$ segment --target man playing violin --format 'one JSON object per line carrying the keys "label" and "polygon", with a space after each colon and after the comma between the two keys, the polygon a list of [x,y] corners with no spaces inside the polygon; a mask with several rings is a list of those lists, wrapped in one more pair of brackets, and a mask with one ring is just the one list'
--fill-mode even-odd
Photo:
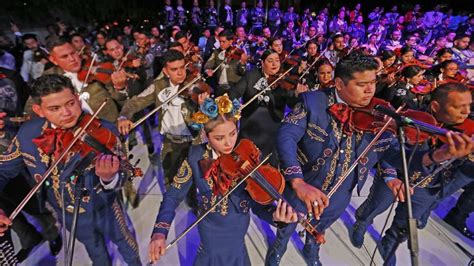
{"label": "man playing violin", "polygon": [[[390,204],[395,200],[402,203],[405,202],[405,191],[402,180],[400,180],[396,174],[385,169],[378,169],[377,173],[374,177],[373,187],[370,191],[370,194],[358,209],[355,216],[356,220],[351,233],[351,241],[353,245],[359,248],[362,246],[367,228],[372,223],[374,218],[389,208]],[[438,87],[432,94],[432,99],[430,105],[430,111],[436,119],[439,124],[448,129],[452,126],[461,125],[470,121],[466,118],[469,114],[472,101],[472,96],[467,88],[459,84],[449,83]],[[419,228],[423,228],[426,224],[432,208],[427,208],[435,205],[438,196],[441,198],[449,196],[472,179],[461,172],[451,168],[441,172],[423,184],[414,189],[415,195],[413,195],[415,218],[419,219]],[[419,148],[427,150],[434,149],[435,145],[430,145],[431,138],[425,143],[421,143]],[[425,177],[413,172],[412,178],[415,184],[418,182]],[[404,222],[401,217],[407,218],[398,210],[399,219],[394,224],[399,224]],[[445,180],[444,188],[449,188],[449,192],[440,190],[440,181]],[[467,162],[461,163],[462,159],[454,164],[460,167],[464,164],[473,164]],[[462,231],[468,232],[464,223]],[[387,235],[391,235],[395,232],[387,231]],[[389,242],[390,236],[387,236],[385,241]],[[392,244],[396,244],[394,240]]]}
{"label": "man playing violin", "polygon": [[[379,160],[385,160],[397,167],[401,165],[398,140],[391,132],[384,132],[368,153],[355,163],[356,159],[373,139],[378,129],[365,131],[370,128],[357,127],[363,121],[348,121],[358,109],[371,105],[375,91],[377,64],[373,57],[360,54],[356,52],[349,55],[339,62],[335,70],[335,88],[319,91],[306,92],[300,95],[301,102],[285,117],[278,132],[277,143],[281,169],[291,188],[286,198],[297,210],[312,214],[316,220],[316,228],[320,233],[329,228],[341,215],[349,203],[355,185],[359,192],[366,180],[369,171]],[[437,149],[431,154],[424,152],[415,153],[413,160],[422,163],[413,165],[411,170],[427,173],[429,166],[451,158],[463,157],[473,151],[473,140],[465,134],[450,132],[447,136],[449,143]],[[278,262],[286,248],[286,244],[294,229],[295,224],[277,232],[277,238],[280,245],[272,247],[268,260]],[[302,254],[309,265],[320,265],[319,256],[320,243],[308,237]],[[348,172],[350,165],[357,163],[353,172]],[[338,180],[343,174],[347,178]],[[334,188],[337,182],[341,186]],[[331,192],[331,199],[326,195]]]}
{"label": "man playing violin", "polygon": [[[85,78],[89,65],[84,65],[78,53],[67,40],[60,38],[51,41],[48,45],[48,49],[50,52],[50,60],[55,66],[48,70],[43,74],[57,74],[65,76],[72,80],[73,87],[78,94],[82,104],[82,108],[90,113],[96,110],[106,98],[112,98],[106,104],[103,111],[99,115],[100,118],[113,122],[118,118],[118,102],[125,100],[127,96],[124,90],[127,77],[124,71],[115,72],[111,74],[112,84],[104,84],[93,79],[94,74],[89,75],[89,81],[80,80],[79,73],[81,72]],[[32,106],[33,102],[31,98],[27,101],[25,108],[26,112],[33,114]]]}
{"label": "man playing violin", "polygon": [[[214,76],[217,80],[214,94],[218,96],[222,95],[230,90],[231,87],[238,82],[245,73],[248,55],[243,51],[233,46],[234,40],[233,34],[229,31],[224,31],[219,34],[218,39],[220,44],[220,48],[215,50],[214,51],[208,61],[205,63],[204,68],[208,76]],[[213,71],[219,64],[224,63],[217,70]]]}
{"label": "man playing violin", "polygon": [[[22,126],[11,145],[4,154],[0,156],[0,190],[23,169],[27,170],[31,177],[29,181],[33,184],[39,181],[48,169],[64,150],[67,144],[63,143],[66,135],[72,133],[83,118],[83,113],[78,95],[71,81],[62,75],[44,75],[34,82],[32,88],[33,110],[39,117],[29,121]],[[107,250],[105,239],[109,239],[117,245],[122,256],[129,265],[141,265],[138,252],[138,246],[133,233],[128,230],[126,214],[122,212],[122,207],[116,196],[115,190],[121,182],[119,172],[119,158],[114,155],[99,154],[91,165],[84,170],[84,185],[88,194],[82,198],[79,214],[76,238],[85,245],[88,254],[94,265],[111,265],[111,259]],[[61,222],[70,231],[74,207],[74,194],[77,179],[71,177],[83,158],[79,153],[73,151],[68,153],[67,157],[53,170],[52,174],[44,184],[44,189],[39,195],[50,203],[57,213],[58,219],[62,220],[62,209],[65,208],[66,220]],[[4,234],[11,222],[3,212],[0,216],[0,234]],[[101,125],[111,131],[118,136],[116,128],[105,120],[100,120]],[[66,190],[62,198],[61,189]]]}
{"label": "man playing violin", "polygon": [[145,70],[141,64],[142,59],[135,57],[131,56],[130,58],[126,58],[124,52],[123,45],[119,43],[116,39],[108,39],[105,44],[105,53],[109,56],[112,61],[114,67],[113,71],[118,71],[122,69],[129,72],[133,71],[137,78],[128,78],[126,82],[126,88],[128,96],[132,97],[138,94],[143,91],[147,77]]}
{"label": "man playing violin", "polygon": [[[177,169],[184,158],[192,142],[195,138],[197,134],[190,126],[191,115],[197,110],[197,103],[193,102],[190,97],[181,94],[177,95],[178,90],[182,88],[187,82],[188,77],[186,72],[184,56],[181,52],[174,50],[170,50],[163,54],[163,77],[156,80],[146,89],[126,102],[123,107],[118,120],[118,127],[121,134],[125,135],[129,133],[133,124],[132,119],[134,114],[153,104],[157,107],[163,104],[163,108],[158,114],[159,125],[159,129],[164,138],[163,143],[163,147],[160,155],[163,166],[166,185],[171,184],[173,176],[176,174]],[[173,97],[174,97],[170,102],[164,105],[163,103]],[[199,99],[206,96],[206,94],[202,94]]]}
{"label": "man playing violin", "polygon": [[[441,200],[446,198],[473,181],[472,173],[474,170],[474,156],[472,149],[471,152],[459,157],[454,161],[446,164],[446,167],[430,178],[424,179],[426,175],[416,171],[410,171],[410,180],[413,180],[412,203],[413,218],[417,219],[417,225],[420,229],[425,227],[431,210],[434,209]],[[455,131],[464,132],[464,136],[472,135],[474,122],[468,118],[472,102],[472,96],[470,90],[462,84],[456,83],[448,83],[438,87],[432,94],[432,99],[430,107],[431,111],[437,122],[445,128]],[[407,207],[404,199],[405,191],[401,180],[397,178],[385,179],[389,188],[399,201],[391,227],[385,233],[381,241],[380,252],[385,261],[386,265],[396,265],[396,260],[395,252],[399,244],[407,239]],[[430,167],[430,173],[439,167],[444,167],[441,163],[446,160],[438,160],[435,156],[437,149],[442,143],[438,140],[426,145],[430,160],[434,160],[435,164]],[[466,148],[472,147],[472,139],[470,144],[466,141]]]}

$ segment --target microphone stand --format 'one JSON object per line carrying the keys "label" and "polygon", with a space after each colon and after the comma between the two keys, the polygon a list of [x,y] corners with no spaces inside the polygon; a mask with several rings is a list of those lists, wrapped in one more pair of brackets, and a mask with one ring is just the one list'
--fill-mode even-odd
{"label": "microphone stand", "polygon": [[[419,252],[419,248],[417,232],[417,221],[413,217],[412,205],[410,191],[410,187],[408,169],[407,159],[405,145],[406,145],[405,134],[403,127],[405,125],[402,120],[397,117],[393,117],[397,125],[398,138],[400,146],[400,150],[402,162],[403,177],[405,190],[405,201],[407,206],[407,210],[408,238],[408,247],[410,251],[411,259],[411,264],[414,266],[418,266],[419,264],[418,258]],[[393,248],[390,252],[386,260],[387,263],[394,256],[396,248]],[[395,245],[398,246],[399,242]],[[396,240],[399,241],[399,239]]]}
{"label": "microphone stand", "polygon": [[[86,195],[87,191],[84,187],[84,171],[90,164],[95,157],[95,152],[90,152],[87,156],[83,158],[74,171],[72,175],[76,177],[76,180],[74,196],[74,208],[71,226],[70,233],[69,241],[67,245],[67,249],[66,266],[72,266],[72,262],[73,258],[76,236],[77,227],[77,223],[79,216],[79,212],[81,204],[82,198]],[[66,221],[63,221],[64,225],[66,225]],[[63,203],[64,206],[64,200]]]}

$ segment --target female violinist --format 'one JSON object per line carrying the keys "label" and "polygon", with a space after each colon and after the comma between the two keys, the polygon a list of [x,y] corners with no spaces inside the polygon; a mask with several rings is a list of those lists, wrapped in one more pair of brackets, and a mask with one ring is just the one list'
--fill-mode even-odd
{"label": "female violinist", "polygon": [[439,75],[441,74],[440,67],[441,69],[441,63],[448,60],[452,60],[453,55],[453,51],[449,48],[441,48],[437,53],[434,62],[433,66],[429,69],[428,69],[426,74],[432,78],[433,79]]}
{"label": "female violinist", "polygon": [[313,86],[309,83],[308,82],[308,86],[313,89],[310,90],[320,90],[330,88],[334,86],[334,79],[333,81],[334,73],[334,68],[330,62],[326,59],[322,59],[317,63],[316,64],[316,78],[317,78],[316,82]]}
{"label": "female violinist", "polygon": [[396,108],[404,104],[408,109],[422,110],[426,110],[426,103],[424,100],[420,100],[417,96],[418,92],[416,89],[418,85],[422,82],[423,78],[424,71],[420,66],[411,65],[403,68],[401,72],[401,79],[397,82],[390,88],[390,92],[388,98],[393,106]]}
{"label": "female violinist", "polygon": [[[232,101],[225,95],[215,99],[207,98],[200,107],[200,111],[193,115],[194,127],[203,128],[208,140],[208,144],[195,145],[191,147],[187,157],[181,165],[172,185],[165,194],[153,229],[153,233],[149,248],[149,258],[152,263],[157,262],[166,252],[166,239],[179,204],[186,196],[193,183],[196,187],[198,206],[198,216],[202,215],[213,204],[222,198],[225,193],[236,186],[238,179],[244,177],[226,175],[223,170],[223,157],[232,153],[236,147],[238,132],[237,125],[240,104],[238,100]],[[250,261],[246,247],[244,238],[249,226],[250,216],[250,208],[264,219],[271,224],[278,222],[288,223],[297,221],[296,214],[291,207],[279,202],[276,208],[270,205],[266,206],[260,205],[253,201],[243,186],[239,186],[197,225],[201,241],[198,252],[194,260],[194,265],[250,265]]]}
{"label": "female violinist", "polygon": [[[267,154],[274,151],[276,134],[285,110],[286,106],[292,107],[296,100],[296,93],[306,91],[308,87],[296,82],[291,90],[287,90],[283,88],[283,84],[279,83],[275,84],[275,87],[269,88],[271,81],[281,72],[281,68],[278,53],[272,50],[267,50],[262,54],[261,61],[262,67],[247,71],[240,81],[229,91],[229,96],[234,99],[242,98],[244,104],[263,90],[267,90],[263,94],[259,95],[257,99],[249,104],[247,108],[243,110],[242,114],[240,137],[252,140],[263,153]],[[276,157],[272,156],[271,163],[276,165]],[[287,77],[281,79],[286,81]]]}
{"label": "female violinist", "polygon": [[402,65],[395,63],[397,58],[396,54],[391,50],[384,50],[380,53],[379,57],[374,57],[379,63],[379,69],[377,72],[376,97],[389,101],[391,99],[390,86],[393,86],[396,81],[396,76],[398,72]]}

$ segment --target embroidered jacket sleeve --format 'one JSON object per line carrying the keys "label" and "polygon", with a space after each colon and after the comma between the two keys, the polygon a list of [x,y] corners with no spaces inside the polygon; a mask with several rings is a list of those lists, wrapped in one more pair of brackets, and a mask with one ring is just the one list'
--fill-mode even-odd
{"label": "embroidered jacket sleeve", "polygon": [[172,184],[163,196],[163,200],[161,203],[160,207],[153,230],[153,234],[157,233],[161,233],[167,236],[172,222],[174,218],[176,213],[176,209],[182,200],[183,201],[185,199],[192,184],[192,170],[188,162],[188,160],[184,160],[179,169],[174,179]]}
{"label": "embroidered jacket sleeve", "polygon": [[122,108],[120,115],[125,117],[130,120],[133,116],[136,113],[142,110],[148,106],[154,103],[155,103],[156,92],[155,91],[155,84],[151,84],[149,87],[142,92],[126,102]]}
{"label": "embroidered jacket sleeve", "polygon": [[303,103],[299,101],[294,108],[282,121],[277,137],[277,149],[279,156],[281,170],[286,180],[303,177],[301,166],[297,159],[297,153],[298,143],[304,136],[307,126],[307,113]]}
{"label": "embroidered jacket sleeve", "polygon": [[21,154],[18,139],[14,138],[8,149],[0,156],[0,191],[3,191],[4,187],[10,180],[14,178],[19,174],[21,170],[25,168],[25,164],[23,158]]}
{"label": "embroidered jacket sleeve", "polygon": [[[409,173],[415,172],[419,172],[423,174],[428,174],[432,171],[435,166],[433,165],[429,166],[425,166],[422,164],[424,155],[429,151],[426,146],[417,149],[414,154],[412,154],[413,148],[409,147],[406,148],[406,152],[408,157],[413,156],[411,163],[409,166]],[[384,152],[382,160],[386,163],[397,169],[403,169],[403,163],[401,158],[401,154],[399,142],[397,137],[394,137],[390,143],[390,147]]]}

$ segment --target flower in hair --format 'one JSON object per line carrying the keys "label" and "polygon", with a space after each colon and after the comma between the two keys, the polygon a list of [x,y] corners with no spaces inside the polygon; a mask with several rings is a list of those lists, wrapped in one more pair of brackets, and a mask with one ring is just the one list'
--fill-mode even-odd
{"label": "flower in hair", "polygon": [[221,115],[231,114],[236,120],[240,120],[240,109],[241,105],[239,100],[235,99],[231,100],[226,93],[222,96],[220,96],[214,99],[210,98],[205,99],[204,103],[200,107],[200,111],[193,114],[191,119],[192,121],[191,127],[196,130],[200,130],[203,126],[211,120],[216,118]]}

